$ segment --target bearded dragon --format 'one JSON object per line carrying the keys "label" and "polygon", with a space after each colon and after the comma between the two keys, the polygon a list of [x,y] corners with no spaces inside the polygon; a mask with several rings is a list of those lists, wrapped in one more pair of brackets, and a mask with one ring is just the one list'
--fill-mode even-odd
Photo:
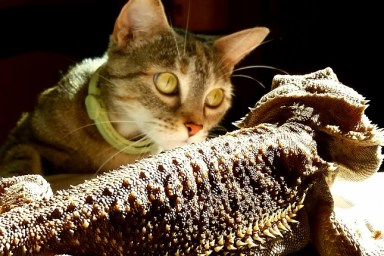
{"label": "bearded dragon", "polygon": [[272,82],[272,90],[260,99],[245,117],[236,124],[240,129],[206,141],[170,150],[105,173],[65,190],[60,190],[52,194],[47,183],[41,176],[31,175],[0,179],[0,255],[46,255],[59,254],[82,255],[284,255],[298,252],[310,242],[320,255],[384,255],[384,241],[376,236],[361,236],[334,214],[334,203],[330,190],[335,179],[363,180],[377,172],[382,163],[381,147],[384,143],[384,132],[372,124],[365,114],[367,100],[353,89],[340,83],[330,67],[319,71],[303,75],[276,75]]}

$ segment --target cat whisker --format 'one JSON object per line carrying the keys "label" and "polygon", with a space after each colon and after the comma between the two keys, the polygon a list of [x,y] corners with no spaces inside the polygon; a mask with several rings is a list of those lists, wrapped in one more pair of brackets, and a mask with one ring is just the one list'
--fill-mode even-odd
{"label": "cat whisker", "polygon": [[208,132],[208,134],[207,138],[213,138],[217,137],[221,135],[223,135],[228,132],[227,128],[223,127],[225,126],[218,125],[214,127]]}
{"label": "cat whisker", "polygon": [[187,42],[188,31],[189,25],[190,13],[190,9],[191,5],[190,0],[188,2],[188,4],[187,19],[185,31],[184,46],[183,52],[183,56],[185,56],[186,52]]}
{"label": "cat whisker", "polygon": [[234,72],[248,69],[261,68],[276,70],[287,75],[288,75],[290,74],[286,71],[282,69],[277,68],[272,66],[266,65],[249,65],[251,66],[246,66],[234,69]]}
{"label": "cat whisker", "polygon": [[[113,110],[115,111],[105,111],[109,114],[126,114],[127,112],[127,110],[123,110],[119,111],[117,110]],[[131,105],[126,103],[124,103],[124,107],[129,107],[133,108],[135,107],[132,103]]]}
{"label": "cat whisker", "polygon": [[175,45],[176,50],[177,52],[177,56],[180,57],[181,57],[179,48],[176,35],[174,34],[176,33],[173,33],[173,37]]}
{"label": "cat whisker", "polygon": [[[176,34],[177,34],[174,30],[172,34],[173,35],[173,39],[177,53],[177,56],[180,57],[181,57],[179,48],[177,40],[177,38]],[[167,18],[171,27],[173,27],[172,20],[172,19],[168,17],[169,18]]]}
{"label": "cat whisker", "polygon": [[259,46],[263,45],[267,43],[269,43],[275,40],[276,39],[268,39],[270,40],[266,40],[260,43]]}
{"label": "cat whisker", "polygon": [[62,137],[65,138],[79,131],[88,127],[95,126],[95,124],[93,123],[91,124],[89,124],[81,126],[69,132]]}
{"label": "cat whisker", "polygon": [[250,76],[241,74],[233,74],[232,77],[242,77],[250,79],[258,83],[261,87],[266,88],[262,82]]}
{"label": "cat whisker", "polygon": [[[96,126],[96,123],[91,123],[93,124],[89,124],[82,126],[81,126],[73,130],[65,135],[64,138],[73,134],[79,131],[88,127],[95,126]],[[112,121],[98,122],[99,124],[110,123],[136,123],[136,121],[123,120],[120,120],[116,121]],[[149,124],[154,122],[148,121],[148,125]]]}
{"label": "cat whisker", "polygon": [[111,81],[113,80],[111,80],[105,76],[104,76],[99,73],[98,75],[100,80],[100,78],[101,78],[110,83],[114,85],[116,85]]}
{"label": "cat whisker", "polygon": [[102,79],[112,85],[116,87],[119,87],[119,85],[114,83],[113,80],[110,79],[103,75],[99,73],[98,76],[99,74],[99,79]]}
{"label": "cat whisker", "polygon": [[[241,38],[242,39],[232,45],[230,46],[232,47],[227,50],[228,54],[229,53],[236,51],[240,44],[241,46],[245,40],[246,42],[247,38],[251,35],[248,33],[248,34]],[[226,62],[226,55],[225,55],[220,59],[222,60],[218,61],[217,66],[223,67],[224,69],[225,65],[224,64],[224,68],[222,64]]]}
{"label": "cat whisker", "polygon": [[121,150],[117,152],[108,158],[104,162],[103,164],[99,166],[99,167],[94,174],[95,176],[101,172],[104,166],[116,156],[122,152],[124,151],[122,150]]}
{"label": "cat whisker", "polygon": [[[121,153],[123,153],[125,149],[126,149],[131,146],[126,146],[128,147],[125,147],[109,157],[101,164],[94,174],[95,176],[102,171],[103,167],[110,161],[115,157]],[[138,139],[138,142],[140,139],[144,139],[148,136],[142,135],[138,135],[132,138],[133,140]],[[142,153],[137,155],[137,159],[139,159],[143,158],[144,154],[145,153]],[[129,162],[125,163],[128,164],[128,163]],[[124,164],[123,162],[122,165]]]}

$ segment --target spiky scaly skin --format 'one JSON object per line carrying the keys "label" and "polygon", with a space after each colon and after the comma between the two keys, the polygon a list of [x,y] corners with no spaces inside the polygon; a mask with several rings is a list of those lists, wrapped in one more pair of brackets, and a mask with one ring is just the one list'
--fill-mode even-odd
{"label": "spiky scaly skin", "polygon": [[[335,140],[342,140],[346,146],[361,147],[369,167],[363,171],[363,176],[376,172],[381,163],[382,133],[369,123],[363,113],[353,113],[361,118],[346,120],[341,117],[323,117],[322,113],[329,114],[323,106],[328,101],[320,102],[317,92],[313,91],[304,97],[290,101],[274,96],[265,101],[275,108],[270,116],[262,115],[262,119],[270,121],[258,124],[256,113],[260,106],[250,112],[237,131],[200,143],[179,148],[150,157],[80,184],[67,190],[59,191],[51,197],[34,201],[26,200],[25,205],[10,209],[0,205],[0,255],[41,255],[53,253],[60,254],[89,255],[204,255],[212,254],[227,255],[253,254],[260,255],[283,255],[300,250],[311,240],[321,255],[373,255],[384,252],[383,242],[372,246],[360,243],[359,237],[348,231],[333,215],[333,203],[329,188],[334,176],[347,169],[352,174],[355,170],[344,165],[345,156],[340,157],[340,152],[351,152],[341,147],[337,148],[338,152],[332,152]],[[19,178],[0,179],[0,193],[12,197],[12,184],[20,184]],[[328,69],[308,76],[313,80],[326,76],[331,71]],[[351,132],[367,136],[355,136],[349,140]],[[301,76],[294,81],[299,89]],[[318,91],[327,87],[318,82]],[[29,181],[33,182],[34,176],[28,176]],[[329,123],[342,129],[331,128]],[[285,104],[278,105],[279,100]],[[298,92],[306,92],[305,88]]]}
{"label": "spiky scaly skin", "polygon": [[[23,209],[16,215],[20,208],[4,213],[0,220],[0,237],[3,242],[0,249],[8,254],[8,243],[16,254],[30,250],[40,253],[49,250],[62,253],[80,254],[98,251],[105,255],[134,254],[173,254],[177,252],[187,255],[211,252],[235,252],[264,251],[266,255],[272,251],[279,253],[295,250],[298,243],[304,245],[309,239],[309,228],[303,222],[297,223],[293,222],[297,213],[304,204],[305,195],[317,172],[327,165],[316,154],[315,146],[310,130],[292,123],[278,127],[267,125],[242,130],[199,144],[164,153],[87,182],[75,188],[60,192],[49,200],[33,203]],[[297,143],[295,148],[284,146],[284,140],[287,133],[291,133]],[[20,237],[15,243],[16,234],[21,233],[21,227],[26,227],[26,232],[35,236]],[[291,240],[291,245],[284,249],[280,243]],[[97,242],[90,245],[89,241]],[[304,216],[304,209],[300,214]]]}

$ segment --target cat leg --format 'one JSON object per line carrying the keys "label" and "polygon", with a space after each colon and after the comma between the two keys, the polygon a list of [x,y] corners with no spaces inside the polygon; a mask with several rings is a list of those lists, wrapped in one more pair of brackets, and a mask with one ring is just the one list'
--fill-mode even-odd
{"label": "cat leg", "polygon": [[0,164],[0,177],[9,177],[18,175],[29,174],[38,174],[43,175],[41,160],[39,153],[31,145],[25,144],[20,144],[14,146],[7,150],[5,156],[2,160]]}

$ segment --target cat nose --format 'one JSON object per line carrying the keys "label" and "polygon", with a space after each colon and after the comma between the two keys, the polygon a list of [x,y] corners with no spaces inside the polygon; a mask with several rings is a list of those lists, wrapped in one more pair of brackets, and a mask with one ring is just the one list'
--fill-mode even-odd
{"label": "cat nose", "polygon": [[190,137],[194,135],[201,130],[202,130],[203,126],[204,125],[201,125],[193,123],[185,123],[185,125],[188,131],[188,134]]}

